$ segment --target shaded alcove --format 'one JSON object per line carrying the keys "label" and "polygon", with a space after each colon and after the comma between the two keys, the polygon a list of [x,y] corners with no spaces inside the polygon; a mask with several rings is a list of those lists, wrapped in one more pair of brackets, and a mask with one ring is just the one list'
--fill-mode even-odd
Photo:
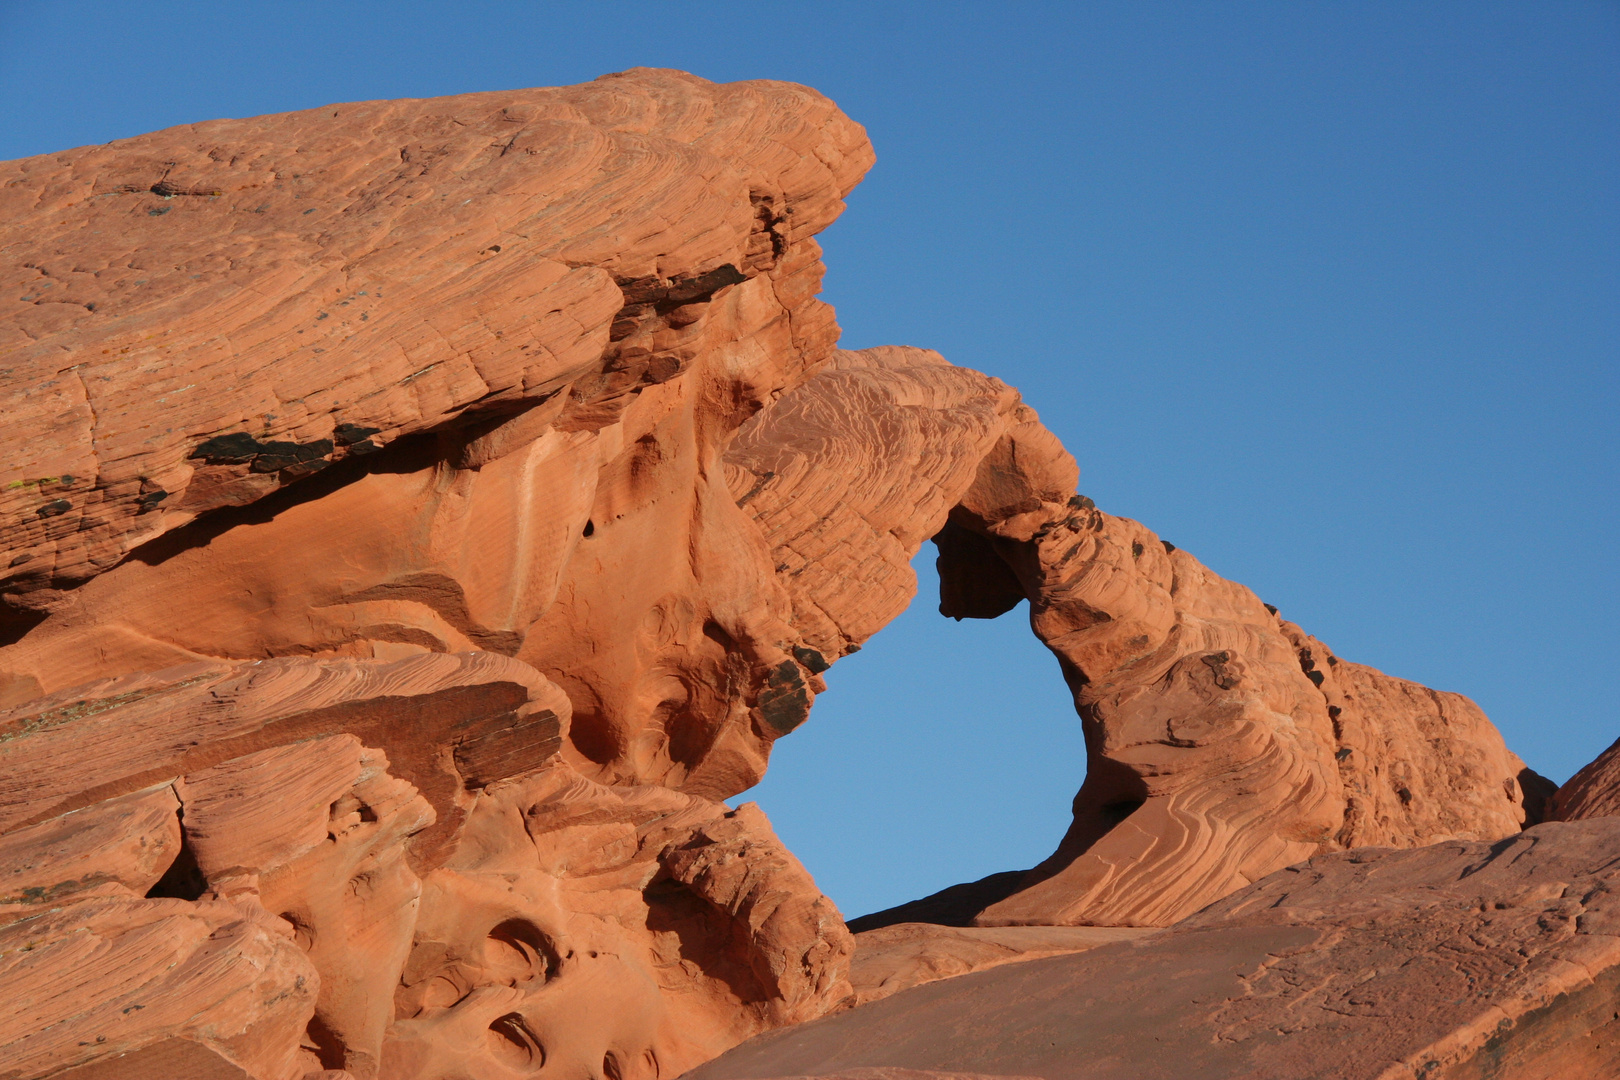
{"label": "shaded alcove", "polygon": [[730,802],[759,802],[782,840],[850,919],[995,873],[1032,867],[1050,855],[1071,821],[1071,803],[1086,774],[1086,758],[1081,725],[1055,659],[1030,632],[1026,602],[994,620],[951,620],[940,615],[935,545],[928,543],[913,560],[919,591],[907,610],[870,640],[860,653],[841,659],[826,675],[829,691],[817,698],[808,722],[776,744],[765,780]]}

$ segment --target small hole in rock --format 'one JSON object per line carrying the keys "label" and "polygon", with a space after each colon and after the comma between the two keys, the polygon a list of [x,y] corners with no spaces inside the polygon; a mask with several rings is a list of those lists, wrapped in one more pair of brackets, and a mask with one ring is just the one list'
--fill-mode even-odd
{"label": "small hole in rock", "polygon": [[539,928],[523,919],[510,919],[494,927],[487,936],[484,949],[485,974],[497,983],[512,986],[538,979],[545,980],[557,969],[556,948]]}
{"label": "small hole in rock", "polygon": [[183,837],[180,851],[161,877],[145,894],[147,898],[172,898],[196,902],[210,886],[199,868],[194,853]]}
{"label": "small hole in rock", "polygon": [[492,1055],[505,1064],[521,1068],[542,1066],[545,1060],[545,1052],[538,1039],[529,1029],[523,1016],[515,1012],[500,1016],[489,1025],[488,1044]]}
{"label": "small hole in rock", "polygon": [[593,537],[595,530],[594,522],[590,520],[587,520],[582,531],[583,537],[588,538]]}

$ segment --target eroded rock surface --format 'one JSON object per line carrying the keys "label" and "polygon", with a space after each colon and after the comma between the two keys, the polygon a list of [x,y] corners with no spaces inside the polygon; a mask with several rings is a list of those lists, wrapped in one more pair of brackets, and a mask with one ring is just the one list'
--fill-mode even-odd
{"label": "eroded rock surface", "polygon": [[1451,841],[1416,850],[1367,849],[1321,856],[1273,875],[1159,934],[1074,955],[1015,964],[918,987],[852,1011],[760,1037],[691,1073],[694,1080],[830,1075],[876,1067],[1043,1076],[1053,1080],[1193,1080],[1240,1077],[1396,1080],[1493,1077],[1503,1080],[1610,1076],[1620,1069],[1620,1033],[1615,1004],[1620,982],[1620,908],[1616,905],[1620,820],[1607,818],[1573,823],[1547,823],[1495,844]]}
{"label": "eroded rock surface", "polygon": [[878,923],[920,918],[986,925],[1166,925],[1276,870],[1317,853],[1370,844],[1418,846],[1452,838],[1496,839],[1537,820],[1545,789],[1472,702],[1343,661],[1240,585],[1223,579],[1135,522],[1106,514],[1074,491],[1078,471],[1072,458],[1005,383],[945,363],[936,353],[898,348],[845,354],[750,421],[726,457],[734,489],[765,531],[779,572],[788,576],[795,625],[820,656],[836,657],[903,608],[916,584],[905,563],[927,535],[938,543],[943,613],[958,617],[997,617],[1027,597],[1033,631],[1058,657],[1085,727],[1088,757],[1073,824],[1058,851],[1040,867],[957,893],[927,915],[899,909]]}
{"label": "eroded rock surface", "polygon": [[1558,789],[1551,801],[1548,816],[1550,820],[1576,820],[1595,817],[1620,815],[1620,741],[1617,741]]}
{"label": "eroded rock surface", "polygon": [[[830,223],[873,158],[863,131],[814,91],[781,83],[714,84],[681,73],[640,70],[573,87],[341,105],[288,114],[200,124],[0,165],[0,220],[5,221],[5,442],[23,453],[8,459],[0,549],[9,601],[36,610],[56,599],[40,592],[92,578],[142,543],[218,506],[245,503],[320,469],[471,414],[518,423],[527,430],[493,427],[469,453],[484,460],[528,444],[544,424],[515,416],[557,394],[572,405],[575,432],[608,426],[637,389],[672,378],[699,355],[776,322],[774,349],[758,342],[735,357],[734,391],[749,385],[748,367],[780,368],[833,343],[831,311],[813,300],[820,269],[813,235]],[[717,291],[738,286],[729,304],[712,307]]]}
{"label": "eroded rock surface", "polygon": [[872,158],[864,132],[816,92],[778,82],[720,86],[677,72],[636,71],[569,88],[347,106],[183,128],[1,166],[10,305],[3,439],[12,450],[0,521],[4,644],[0,653],[0,865],[4,905],[3,996],[20,1004],[0,1037],[0,1077],[80,1073],[441,1077],[549,1069],[624,1080],[671,1075],[762,1029],[819,1015],[848,998],[849,932],[755,807],[716,803],[758,781],[774,740],[804,718],[820,681],[760,532],[727,487],[721,455],[746,419],[829,360],[838,331],[819,291],[816,241]]}
{"label": "eroded rock surface", "polygon": [[[1545,792],[1472,704],[1340,660],[1249,592],[1076,493],[1078,466],[1012,387],[920,348],[839,349],[816,240],[873,159],[864,132],[815,91],[771,81],[718,85],[678,72],[635,70],[578,87],[350,105],[188,127],[1,165],[0,438],[11,452],[0,488],[0,1001],[0,1079],[436,1080],[537,1075],[645,1080],[671,1077],[751,1036],[954,975],[1060,953],[1138,938],[1297,860],[1348,847],[1495,840],[1538,818]],[[1071,831],[1052,860],[913,905],[913,921],[987,924],[871,929],[861,946],[755,806],[723,804],[761,779],[775,743],[807,719],[826,670],[901,612],[917,590],[909,562],[929,537],[939,546],[944,613],[993,618],[1028,600],[1035,634],[1059,656],[1087,734],[1088,760]]]}
{"label": "eroded rock surface", "polygon": [[[540,1065],[647,1079],[672,1075],[763,1029],[820,1015],[847,999],[851,938],[840,917],[751,803],[738,809],[657,786],[605,788],[560,761],[558,691],[521,662],[485,653],[382,661],[297,659],[114,680],[13,710],[0,721],[0,776],[36,779],[1,792],[0,995],[14,1006],[0,1028],[0,1075],[33,1076],[104,1059],[124,1061],[130,1077],[146,1052],[156,1077],[172,1055],[146,1049],[180,1039],[255,1077],[297,1077],[329,1067],[354,1075],[453,1080],[479,1059],[495,1071]],[[403,747],[399,764],[362,739]],[[100,757],[62,748],[101,746]]]}

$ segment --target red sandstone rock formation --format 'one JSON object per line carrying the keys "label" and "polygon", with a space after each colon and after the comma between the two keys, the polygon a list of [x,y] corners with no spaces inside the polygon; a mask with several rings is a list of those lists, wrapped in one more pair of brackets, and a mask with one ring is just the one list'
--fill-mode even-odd
{"label": "red sandstone rock formation", "polygon": [[1548,820],[1578,820],[1587,818],[1620,815],[1620,741],[1617,741],[1563,785],[1550,800]]}
{"label": "red sandstone rock formation", "polygon": [[822,656],[837,657],[900,611],[915,586],[906,564],[927,535],[939,544],[943,612],[954,617],[995,617],[1028,597],[1034,631],[1059,658],[1086,728],[1088,760],[1070,831],[1052,858],[1022,877],[1007,876],[948,911],[892,913],[889,923],[913,918],[994,924],[1166,925],[1247,884],[1312,854],[1368,844],[1416,846],[1453,838],[1496,839],[1540,818],[1520,782],[1537,782],[1472,702],[1341,661],[1238,584],[1226,581],[1136,523],[1104,514],[1075,492],[1075,462],[1009,387],[918,349],[885,349],[845,354],[747,423],[726,458],[738,496],[765,530],[779,572],[789,577],[795,627]]}
{"label": "red sandstone rock formation", "polygon": [[763,1028],[820,1014],[848,997],[849,933],[755,808],[713,803],[758,781],[773,739],[803,719],[818,685],[761,537],[726,485],[720,456],[739,424],[827,359],[838,330],[821,302],[815,235],[872,158],[864,133],[815,92],[774,82],[718,86],[675,72],[632,72],[580,87],[357,106],[202,125],[1,166],[14,291],[3,438],[15,450],[0,523],[6,639],[0,663],[0,880],[6,883],[3,997],[23,1004],[0,1036],[0,1076],[114,1068],[127,1078],[193,1068],[278,1080],[315,1070],[425,1078],[538,1064],[621,1080],[673,1074]]}
{"label": "red sandstone rock formation", "polygon": [[1127,927],[1057,926],[951,927],[928,923],[898,923],[855,934],[856,949],[850,972],[855,1004],[861,1005],[887,997],[905,989],[1010,963],[1079,952],[1118,942],[1153,935],[1159,930]]}
{"label": "red sandstone rock formation", "polygon": [[1010,965],[901,992],[868,1006],[756,1039],[691,1073],[692,1080],[838,1075],[875,1067],[1046,1077],[1052,1080],[1210,1080],[1218,1078],[1415,1080],[1543,1080],[1550,1077],[1605,1077],[1620,1071],[1620,907],[1615,898],[1620,821],[1547,823],[1496,845],[1456,840],[1412,851],[1369,849],[1321,856],[1267,878],[1159,934],[1074,955]]}
{"label": "red sandstone rock formation", "polygon": [[738,809],[658,787],[605,788],[557,760],[567,700],[524,664],[491,654],[425,655],[399,661],[279,660],[112,680],[0,715],[0,883],[0,994],[14,1007],[0,1026],[0,1062],[23,1077],[186,1039],[257,1077],[285,1077],[339,1065],[356,1077],[459,1077],[471,1056],[512,1066],[539,1057],[586,1073],[604,1067],[637,1080],[673,1074],[762,1029],[819,1015],[846,998],[850,937],[837,914],[751,804]]}
{"label": "red sandstone rock formation", "polygon": [[812,90],[772,82],[717,85],[677,72],[634,71],[579,87],[353,105],[191,127],[0,165],[1,304],[0,437],[13,452],[0,493],[0,993],[0,1077],[448,1080],[552,1071],[617,1080],[665,1079],[753,1034],[944,976],[1136,934],[1073,928],[872,931],[858,953],[840,917],[754,807],[719,803],[759,781],[775,741],[806,720],[824,671],[902,611],[916,590],[908,562],[930,536],[939,544],[945,613],[990,618],[1029,598],[1035,632],[1060,656],[1087,731],[1089,761],[1069,837],[1046,865],[952,897],[929,920],[1164,925],[1299,858],[1348,846],[1500,838],[1537,814],[1517,761],[1473,704],[1341,662],[1246,591],[1075,494],[1078,467],[1011,387],[919,349],[838,350],[815,241],[872,159],[863,131]]}

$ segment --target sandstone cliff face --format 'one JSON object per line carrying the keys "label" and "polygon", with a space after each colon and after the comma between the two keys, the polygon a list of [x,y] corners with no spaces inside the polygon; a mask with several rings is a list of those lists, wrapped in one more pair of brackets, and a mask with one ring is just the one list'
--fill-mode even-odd
{"label": "sandstone cliff face", "polygon": [[[578,87],[352,105],[184,128],[0,166],[6,320],[0,320],[0,436],[12,452],[0,505],[0,993],[0,1077],[455,1080],[552,1074],[623,1080],[669,1078],[751,1036],[947,975],[1144,935],[1071,926],[1161,927],[1298,860],[1348,847],[1499,839],[1539,813],[1531,777],[1473,705],[1339,660],[1249,592],[1077,494],[1078,466],[1012,387],[917,348],[838,351],[815,240],[872,160],[864,132],[813,90],[637,70]],[[1072,830],[1050,861],[942,903],[973,931],[891,930],[856,941],[756,807],[721,803],[760,780],[776,741],[806,720],[825,671],[902,611],[917,589],[908,562],[930,537],[939,546],[945,614],[992,618],[1028,599],[1034,631],[1062,660],[1089,743]]]}

